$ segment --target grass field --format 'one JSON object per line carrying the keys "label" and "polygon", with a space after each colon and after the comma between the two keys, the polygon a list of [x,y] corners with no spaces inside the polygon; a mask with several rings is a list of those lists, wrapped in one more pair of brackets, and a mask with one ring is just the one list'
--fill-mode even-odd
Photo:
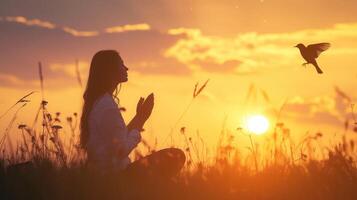
{"label": "grass field", "polygon": [[[355,134],[351,132],[345,133],[341,140],[330,146],[321,146],[319,141],[323,139],[323,133],[308,134],[302,141],[295,141],[291,138],[289,129],[282,123],[277,123],[270,136],[266,138],[263,145],[257,145],[251,135],[247,135],[251,142],[248,153],[243,155],[239,149],[232,144],[234,136],[231,132],[222,128],[216,149],[212,149],[213,159],[208,159],[207,153],[204,148],[205,144],[199,137],[192,138],[187,135],[184,127],[180,128],[177,134],[181,134],[185,144],[186,162],[184,168],[179,175],[168,180],[160,177],[150,177],[128,178],[125,173],[114,172],[104,175],[95,174],[86,167],[85,154],[78,146],[79,122],[77,113],[62,120],[61,113],[50,114],[46,107],[48,102],[42,101],[31,125],[22,124],[17,127],[12,127],[16,118],[16,112],[2,136],[0,143],[1,152],[0,157],[0,193],[1,199],[171,199],[357,199],[357,167],[356,141],[347,138],[347,134]],[[155,146],[143,140],[141,151],[135,151],[133,156],[134,160],[157,150]],[[21,135],[22,141],[15,146],[6,136],[13,133]],[[26,99],[31,93],[14,104],[19,110],[27,103]],[[59,132],[66,126],[72,133],[64,139]],[[238,129],[242,134],[246,134],[244,129]]]}

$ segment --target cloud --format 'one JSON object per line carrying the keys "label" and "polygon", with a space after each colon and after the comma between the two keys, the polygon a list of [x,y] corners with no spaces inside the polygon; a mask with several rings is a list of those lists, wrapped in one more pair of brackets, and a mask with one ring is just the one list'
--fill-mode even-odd
{"label": "cloud", "polygon": [[63,27],[63,31],[72,35],[72,36],[81,37],[91,37],[99,35],[98,31],[81,31],[68,27]]}
{"label": "cloud", "polygon": [[0,83],[4,86],[8,86],[25,87],[23,86],[35,87],[39,86],[39,83],[36,83],[36,81],[26,81],[15,76],[16,75],[8,74],[0,74]]}
{"label": "cloud", "polygon": [[[76,63],[74,62],[72,63],[53,63],[49,64],[49,67],[51,71],[65,74],[65,75],[73,78],[77,78],[76,67]],[[85,61],[78,61],[78,70],[81,77],[85,77],[88,75],[89,67],[89,62]]]}
{"label": "cloud", "polygon": [[[306,29],[292,32],[272,33],[261,33],[251,32],[243,33],[230,37],[225,37],[209,35],[205,35],[198,29],[177,28],[168,30],[167,34],[174,35],[181,35],[185,36],[165,51],[165,56],[173,58],[194,68],[199,62],[206,62],[220,64],[233,60],[237,60],[241,63],[235,67],[228,68],[230,72],[238,74],[244,72],[251,72],[268,71],[275,68],[291,67],[292,61],[302,61],[297,49],[292,47],[298,43],[303,43],[308,44],[322,42],[332,42],[332,47],[327,53],[331,56],[336,55],[357,54],[357,23],[341,23],[325,29]],[[207,67],[202,66],[199,70],[208,71],[212,71],[211,65],[206,65]],[[228,72],[223,67],[221,72]]]}
{"label": "cloud", "polygon": [[0,18],[0,20],[10,22],[14,22],[22,24],[29,26],[36,26],[49,29],[53,29],[56,28],[56,25],[50,22],[41,20],[39,19],[28,19],[22,16],[8,16],[6,17]]}
{"label": "cloud", "polygon": [[[40,85],[40,81],[35,79],[23,79],[14,75],[10,74],[0,74],[0,79],[1,87],[4,88],[9,88],[26,89],[40,91],[41,89]],[[79,87],[78,82],[75,78],[69,79],[66,77],[61,76],[63,77],[55,77],[51,78],[45,77],[44,80],[44,87],[45,91],[49,89],[53,89],[55,90],[59,89],[68,88]]]}
{"label": "cloud", "polygon": [[[177,35],[170,35],[156,30],[138,31],[128,31],[117,34],[100,33],[96,36],[76,37],[64,31],[58,26],[54,29],[28,27],[14,22],[9,23],[1,23],[1,27],[4,31],[0,36],[0,41],[4,41],[0,47],[1,54],[0,55],[0,73],[14,75],[20,80],[30,81],[38,79],[37,64],[40,60],[43,64],[44,75],[46,80],[59,79],[68,80],[60,82],[64,88],[76,84],[77,78],[75,74],[75,59],[80,60],[79,66],[81,77],[84,83],[87,76],[89,64],[92,57],[96,52],[102,49],[114,49],[118,51],[131,71],[141,74],[150,75],[160,75],[167,76],[171,75],[180,76],[191,76],[191,69],[176,59],[163,56],[163,52],[183,36]],[[13,85],[15,87],[26,84],[17,84],[9,78],[2,78],[0,83],[9,86]],[[83,36],[83,33],[80,34],[73,29],[72,33],[78,36]]]}
{"label": "cloud", "polygon": [[62,26],[54,24],[54,23],[38,19],[29,19],[23,16],[6,16],[4,17],[0,17],[0,21],[4,21],[9,22],[22,24],[28,26],[35,26],[48,29],[58,29],[73,36],[78,37],[91,37],[98,36],[103,33],[121,33],[131,31],[147,31],[151,29],[150,25],[146,23],[134,24],[128,24],[120,26],[111,27],[107,28],[103,31],[96,30],[86,31],[82,31],[72,27]]}
{"label": "cloud", "polygon": [[[324,29],[308,29],[287,33],[264,33],[260,34],[252,32],[238,34],[230,37],[207,35],[198,29],[177,28],[162,32],[151,29],[150,25],[145,23],[124,25],[116,27],[110,27],[102,31],[82,31],[65,26],[54,25],[54,30],[43,29],[23,28],[25,26],[14,26],[9,23],[3,25],[4,29],[11,31],[1,37],[5,42],[1,48],[3,53],[0,57],[4,61],[0,66],[1,70],[6,73],[15,72],[28,74],[28,70],[24,70],[25,66],[35,66],[39,60],[49,64],[70,63],[76,58],[89,62],[91,56],[100,49],[118,49],[129,64],[129,68],[140,73],[162,75],[174,74],[187,75],[202,71],[212,73],[218,73],[247,75],[276,70],[278,68],[289,68],[293,65],[300,66],[302,59],[297,49],[292,47],[297,43],[301,42],[308,43],[313,42],[328,41],[332,42],[332,48],[327,52],[329,56],[351,54],[357,54],[357,24],[352,23],[346,24],[340,24]],[[52,72],[69,75],[67,71],[58,66],[53,68]],[[85,37],[85,43],[76,37]],[[35,39],[37,45],[29,45]],[[107,34],[111,32],[121,34]],[[56,73],[49,76],[56,77]],[[11,40],[5,39],[10,37]]]}
{"label": "cloud", "polygon": [[141,24],[130,24],[122,26],[117,26],[106,28],[105,31],[107,33],[118,33],[130,31],[143,31],[150,30],[151,28],[149,24],[143,23]]}
{"label": "cloud", "polygon": [[238,69],[241,64],[241,62],[237,60],[229,60],[225,61],[222,63],[215,63],[217,62],[211,59],[207,59],[209,60],[195,60],[191,63],[196,64],[201,68],[209,72],[224,73],[229,73]]}
{"label": "cloud", "polygon": [[353,117],[351,111],[351,101],[347,100],[346,97],[341,95],[341,90],[335,91],[335,95],[319,96],[314,97],[310,98],[305,98],[298,96],[292,98],[284,105],[282,113],[286,117],[302,122],[316,124],[314,123],[323,124],[328,124],[340,126],[344,123],[346,119],[352,119]]}
{"label": "cloud", "polygon": [[174,75],[178,76],[189,75],[191,74],[191,70],[181,63],[180,63],[173,59],[166,59],[168,60],[156,61],[143,61],[135,63],[133,63],[133,70],[139,73],[147,75],[151,74],[154,75]]}
{"label": "cloud", "polygon": [[168,34],[173,35],[181,35],[183,34],[188,36],[189,37],[197,37],[202,35],[201,31],[198,29],[191,29],[180,27],[181,28],[176,28],[170,29],[166,32],[168,32]]}
{"label": "cloud", "polygon": [[281,119],[291,119],[300,123],[315,124],[328,124],[340,126],[343,122],[343,118],[335,109],[335,103],[334,99],[328,96],[319,97],[315,97],[308,99],[299,96],[295,96],[285,103],[281,112]]}

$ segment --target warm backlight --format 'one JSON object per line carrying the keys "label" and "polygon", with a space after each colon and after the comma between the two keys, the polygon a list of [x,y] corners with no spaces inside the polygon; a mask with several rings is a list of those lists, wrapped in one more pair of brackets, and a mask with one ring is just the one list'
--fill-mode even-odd
{"label": "warm backlight", "polygon": [[265,116],[261,115],[252,115],[254,116],[249,116],[246,121],[246,127],[248,130],[250,132],[254,134],[260,135],[266,133],[269,127],[269,122],[267,118]]}

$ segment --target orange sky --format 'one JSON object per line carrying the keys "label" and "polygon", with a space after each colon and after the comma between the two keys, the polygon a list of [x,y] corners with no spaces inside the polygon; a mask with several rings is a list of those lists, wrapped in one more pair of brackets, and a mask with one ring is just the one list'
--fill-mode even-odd
{"label": "orange sky", "polygon": [[[120,52],[129,69],[129,82],[124,84],[119,96],[121,104],[129,110],[123,114],[127,122],[133,115],[137,99],[151,92],[155,92],[155,106],[152,117],[147,124],[145,136],[150,139],[157,137],[162,145],[167,145],[165,138],[179,117],[191,100],[194,86],[198,80],[202,85],[205,80],[210,79],[207,87],[195,101],[176,128],[186,126],[189,134],[195,135],[197,130],[210,145],[215,143],[226,116],[228,129],[233,130],[241,125],[242,115],[254,113],[264,113],[274,122],[274,110],[278,110],[285,102],[280,119],[290,127],[296,136],[308,131],[312,132],[321,131],[333,136],[337,132],[343,132],[343,125],[346,118],[352,119],[350,105],[356,100],[355,89],[357,74],[357,16],[353,10],[357,6],[357,2],[332,0],[328,1],[317,0],[309,2],[309,7],[302,1],[267,0],[263,1],[185,1],[159,1],[149,4],[142,1],[121,2],[117,1],[100,2],[90,0],[86,6],[70,1],[62,1],[47,3],[36,1],[26,6],[15,1],[4,1],[0,3],[0,41],[1,45],[0,66],[0,113],[2,113],[22,96],[31,91],[40,91],[37,70],[37,61],[43,62],[45,81],[45,97],[49,102],[50,112],[62,111],[63,118],[73,112],[80,112],[82,89],[77,82],[75,75],[75,59],[79,59],[79,66],[82,76],[85,81],[91,56],[100,49],[114,48]],[[319,76],[311,66],[301,67],[303,61],[297,49],[292,47],[301,42],[306,43],[331,42],[332,48],[322,54],[318,60],[325,74]],[[41,97],[39,92],[31,96],[31,101],[20,113],[16,123],[31,123]],[[12,115],[13,111],[0,120],[0,131],[4,130]],[[336,93],[336,86],[351,98],[351,103]],[[263,98],[262,91],[268,94],[269,101]]]}

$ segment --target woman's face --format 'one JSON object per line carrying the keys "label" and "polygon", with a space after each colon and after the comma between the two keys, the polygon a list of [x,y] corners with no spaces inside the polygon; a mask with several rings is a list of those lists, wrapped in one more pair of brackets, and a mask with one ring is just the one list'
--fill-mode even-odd
{"label": "woman's face", "polygon": [[119,84],[119,83],[128,81],[128,72],[127,74],[128,68],[124,65],[124,61],[119,57],[119,72],[117,78],[117,84]]}

